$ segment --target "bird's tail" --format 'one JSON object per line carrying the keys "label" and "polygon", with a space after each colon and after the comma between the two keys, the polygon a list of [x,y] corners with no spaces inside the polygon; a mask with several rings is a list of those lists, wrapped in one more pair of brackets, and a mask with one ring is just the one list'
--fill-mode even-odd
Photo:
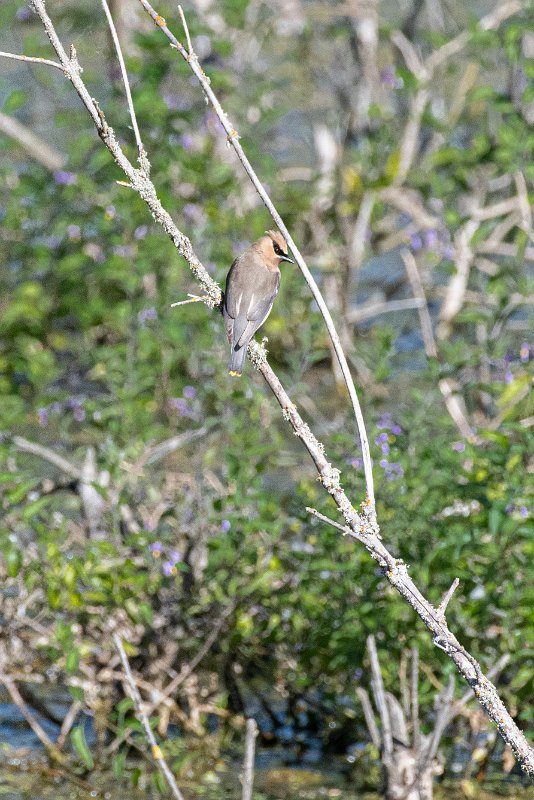
{"label": "bird's tail", "polygon": [[240,347],[237,345],[232,347],[230,359],[228,366],[229,375],[236,377],[240,376],[242,372],[247,350],[247,343]]}

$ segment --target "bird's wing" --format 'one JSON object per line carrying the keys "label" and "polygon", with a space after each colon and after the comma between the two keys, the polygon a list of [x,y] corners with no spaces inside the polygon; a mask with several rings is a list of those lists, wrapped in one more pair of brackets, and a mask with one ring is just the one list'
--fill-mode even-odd
{"label": "bird's wing", "polygon": [[241,254],[233,263],[227,278],[224,307],[223,311],[229,340],[235,346],[241,346],[250,339],[267,317],[279,288],[280,280],[280,272],[270,272],[262,262],[257,260],[257,256]]}
{"label": "bird's wing", "polygon": [[256,321],[260,320],[259,325],[264,321],[271,308],[279,289],[280,281],[280,272],[274,273],[266,272],[265,278],[260,283],[254,287],[249,300],[246,317],[250,321]]}

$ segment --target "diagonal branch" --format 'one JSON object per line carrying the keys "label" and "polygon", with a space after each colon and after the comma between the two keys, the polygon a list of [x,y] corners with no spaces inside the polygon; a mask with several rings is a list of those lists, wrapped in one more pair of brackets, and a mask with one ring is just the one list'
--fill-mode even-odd
{"label": "diagonal branch", "polygon": [[382,729],[381,733],[382,741],[382,751],[381,758],[386,769],[391,766],[393,759],[393,738],[391,720],[382,678],[374,636],[372,634],[367,637],[367,646],[370,662],[372,678],[371,683],[375,702],[380,718]]}
{"label": "diagonal branch", "polygon": [[15,118],[0,112],[0,133],[4,134],[12,139],[25,149],[30,156],[52,172],[59,170],[65,165],[66,159],[65,155],[54,148]]}
{"label": "diagonal branch", "polygon": [[119,39],[115,25],[108,4],[106,0],[101,0],[102,5],[107,19],[119,63],[124,85],[128,108],[130,116],[138,150],[140,162],[143,166],[147,167],[146,157],[146,153],[142,142],[135,111],[125,64]]}
{"label": "diagonal branch", "polygon": [[138,0],[165,35],[173,48],[177,50],[187,63],[198,80],[207,99],[211,104],[227,135],[227,140],[236,153],[242,165],[274,221],[286,240],[321,312],[330,336],[349,394],[356,420],[361,444],[367,495],[374,509],[375,505],[372,465],[367,434],[359,401],[346,358],[330,312],[318,287],[303,257],[263,185],[257,176],[239,141],[239,136],[210,86],[209,79],[204,72],[194,51],[188,52],[169,29],[164,19],[158,14],[147,0]]}
{"label": "diagonal branch", "polygon": [[162,773],[171,791],[173,797],[177,800],[184,800],[183,796],[177,785],[174,777],[158,745],[151,727],[149,718],[144,709],[142,699],[131,671],[128,659],[121,640],[118,634],[114,632],[113,640],[120,657],[125,674],[125,681],[128,688],[128,692],[134,704],[136,715],[143,727],[147,740],[151,747],[151,752],[158,768]]}
{"label": "diagonal branch", "polygon": [[7,52],[0,51],[0,56],[8,59],[21,61],[30,63],[34,63],[47,65],[58,69],[64,73],[63,65],[59,63],[51,60],[38,57],[33,57],[20,54],[15,54]]}

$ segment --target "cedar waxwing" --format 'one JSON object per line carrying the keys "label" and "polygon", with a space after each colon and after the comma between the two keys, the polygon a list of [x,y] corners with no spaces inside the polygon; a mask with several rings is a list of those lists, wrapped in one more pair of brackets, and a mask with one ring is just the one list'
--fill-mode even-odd
{"label": "cedar waxwing", "polygon": [[279,232],[269,231],[235,259],[228,273],[224,297],[223,312],[228,338],[231,345],[231,353],[228,368],[230,376],[241,376],[249,342],[255,333],[269,315],[280,284],[280,272],[279,265],[281,261],[295,262],[288,256],[287,244]]}

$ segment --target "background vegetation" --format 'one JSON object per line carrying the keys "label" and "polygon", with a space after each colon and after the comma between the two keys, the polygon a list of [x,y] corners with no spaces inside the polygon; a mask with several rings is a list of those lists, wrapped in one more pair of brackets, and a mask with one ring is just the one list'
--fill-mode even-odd
{"label": "background vegetation", "polygon": [[[195,287],[172,247],[122,180],[61,73],[3,60],[0,81],[2,110],[44,137],[66,160],[59,169],[40,165],[9,137],[0,137],[0,297],[1,617],[0,668],[21,686],[31,707],[60,724],[48,701],[60,687],[74,705],[72,744],[87,770],[111,760],[119,777],[133,747],[115,738],[138,726],[121,692],[110,632],[118,627],[144,685],[161,691],[182,670],[182,680],[165,705],[151,691],[159,732],[189,732],[208,748],[168,740],[176,766],[186,774],[202,750],[201,774],[211,773],[242,712],[257,714],[264,742],[289,743],[293,756],[321,764],[328,749],[355,765],[352,780],[366,781],[358,749],[367,739],[355,687],[367,684],[365,641],[371,631],[377,637],[387,684],[394,688],[403,649],[418,645],[422,664],[421,701],[431,711],[433,693],[451,671],[411,612],[353,543],[310,519],[306,505],[333,514],[310,465],[281,423],[271,398],[250,365],[240,382],[227,378],[223,320],[198,305],[169,309]],[[372,436],[379,515],[384,539],[410,566],[414,579],[436,602],[456,576],[461,583],[450,610],[450,626],[485,667],[509,651],[512,660],[501,679],[503,697],[532,736],[532,672],[534,667],[532,353],[533,250],[529,195],[534,187],[532,114],[534,57],[529,4],[494,30],[481,32],[475,21],[492,8],[477,4],[399,9],[298,2],[273,4],[242,0],[217,6],[201,2],[186,9],[195,47],[256,168],[317,275],[337,319],[363,394],[365,416]],[[119,20],[136,107],[159,196],[219,281],[238,252],[271,225],[189,73],[134,5]],[[271,363],[343,471],[342,481],[356,504],[363,498],[363,475],[354,426],[332,365],[326,332],[298,272],[287,266],[274,310],[265,328]],[[67,44],[74,40],[87,83],[124,141],[133,140],[100,8],[64,2],[49,8]],[[389,37],[400,27],[423,59],[464,29],[470,34],[458,55],[439,66],[419,121],[411,162],[403,165],[403,148],[422,84]],[[476,769],[464,753],[477,750],[479,777],[502,763],[500,744],[473,711],[451,730],[447,772],[469,778]],[[0,7],[0,49],[50,56],[43,34],[31,13],[9,0]],[[412,282],[400,256],[404,247],[415,256],[435,330],[436,358],[425,354]],[[471,255],[459,308],[447,319],[443,311],[462,257],[464,239]],[[371,62],[359,26],[367,13],[380,35]],[[372,197],[361,253],[354,232]],[[181,433],[181,446],[158,451],[157,445]],[[460,411],[453,422],[443,380]],[[158,10],[178,29],[173,7]],[[51,464],[50,452],[65,457],[68,465]],[[28,442],[48,448],[43,458]]]}

